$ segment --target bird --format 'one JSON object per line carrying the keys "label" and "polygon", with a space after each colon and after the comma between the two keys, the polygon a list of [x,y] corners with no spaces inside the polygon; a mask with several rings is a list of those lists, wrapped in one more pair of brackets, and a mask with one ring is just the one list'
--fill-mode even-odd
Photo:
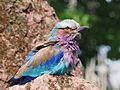
{"label": "bird", "polygon": [[89,29],[88,28],[88,26],[80,26],[75,20],[71,19],[66,19],[59,22],[57,23],[53,29],[52,29],[50,38],[46,41],[41,44],[34,47],[29,53],[24,62],[24,63],[14,76],[9,80],[6,82],[9,83],[9,86],[17,85],[21,85],[31,81],[32,80],[33,80],[39,76],[45,74],[56,75],[60,75],[69,74],[76,66],[78,61],[78,57],[79,45],[78,45],[80,38],[81,40],[81,36],[80,32],[83,30]]}

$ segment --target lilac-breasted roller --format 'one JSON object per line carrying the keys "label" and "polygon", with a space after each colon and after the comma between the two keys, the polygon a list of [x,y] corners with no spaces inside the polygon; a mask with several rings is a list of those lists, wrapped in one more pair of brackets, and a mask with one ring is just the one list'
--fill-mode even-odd
{"label": "lilac-breasted roller", "polygon": [[80,26],[76,21],[69,19],[67,19],[57,23],[55,27],[54,27],[52,31],[51,36],[47,41],[36,47],[29,53],[27,58],[25,60],[23,65],[13,77],[7,82],[10,83],[10,86],[18,84],[20,85],[30,81],[45,73],[48,74],[53,74],[51,75],[57,74],[61,75],[62,74],[68,74],[76,67],[78,55],[79,46],[78,45],[78,41],[80,40],[81,34],[80,36],[80,31],[84,30],[88,28],[87,26]]}

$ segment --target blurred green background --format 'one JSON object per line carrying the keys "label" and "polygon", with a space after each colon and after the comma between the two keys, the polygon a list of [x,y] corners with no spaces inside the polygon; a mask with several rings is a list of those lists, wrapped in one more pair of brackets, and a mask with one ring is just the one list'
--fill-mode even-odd
{"label": "blurred green background", "polygon": [[60,20],[66,19],[68,18],[73,19],[80,23],[81,27],[83,25],[87,25],[89,26],[89,30],[83,31],[82,34],[82,38],[80,41],[80,48],[82,51],[82,55],[79,57],[85,62],[90,60],[88,58],[95,56],[97,54],[96,51],[96,47],[102,45],[110,45],[112,50],[109,52],[108,57],[113,58],[111,59],[116,59],[120,58],[119,52],[120,42],[120,5],[120,0],[48,0],[49,4],[54,8]]}

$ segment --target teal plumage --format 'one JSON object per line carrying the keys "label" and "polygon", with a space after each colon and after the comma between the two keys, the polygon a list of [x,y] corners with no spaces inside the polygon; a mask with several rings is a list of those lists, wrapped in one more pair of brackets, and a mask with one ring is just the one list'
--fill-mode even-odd
{"label": "teal plumage", "polygon": [[36,47],[29,53],[27,58],[25,59],[24,64],[18,71],[14,76],[13,78],[8,81],[11,84],[9,85],[23,84],[32,80],[45,73],[50,74],[69,74],[75,67],[77,63],[77,59],[78,55],[77,52],[79,49],[78,45],[78,41],[80,38],[80,31],[85,29],[89,27],[85,26],[81,26],[76,22],[75,21],[70,19],[66,19],[56,24],[52,31],[51,36],[47,41],[40,45]]}

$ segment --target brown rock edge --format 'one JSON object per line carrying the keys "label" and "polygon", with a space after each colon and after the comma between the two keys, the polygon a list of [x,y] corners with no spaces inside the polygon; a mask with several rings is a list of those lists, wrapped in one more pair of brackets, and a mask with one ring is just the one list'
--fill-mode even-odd
{"label": "brown rock edge", "polygon": [[92,84],[89,82],[81,78],[77,77],[64,75],[56,76],[45,74],[41,76],[40,76],[34,80],[29,83],[28,83],[24,85],[17,85],[10,87],[7,89],[5,90],[101,90],[93,84]]}

